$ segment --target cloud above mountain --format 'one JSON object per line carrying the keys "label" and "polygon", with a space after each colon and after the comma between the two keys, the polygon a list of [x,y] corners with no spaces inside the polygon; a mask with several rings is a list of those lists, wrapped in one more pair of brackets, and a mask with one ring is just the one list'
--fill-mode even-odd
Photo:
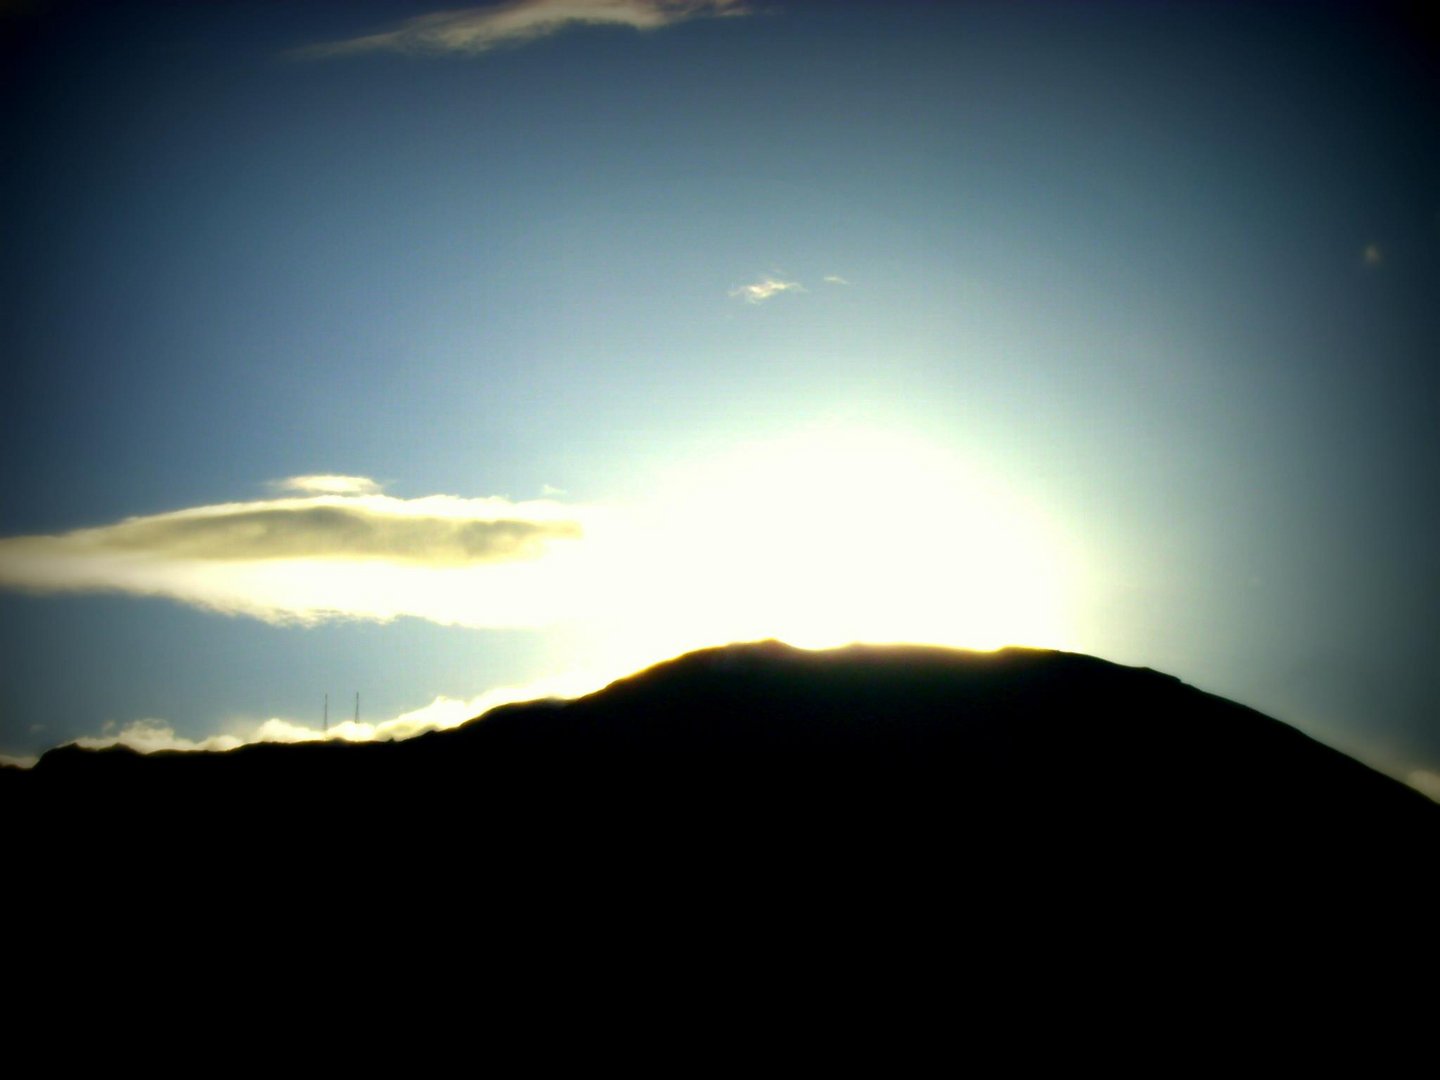
{"label": "cloud above mountain", "polygon": [[311,46],[299,51],[298,55],[321,58],[380,52],[396,52],[414,55],[481,54],[499,47],[521,44],[579,26],[590,25],[622,26],[648,32],[697,18],[730,17],[750,14],[750,7],[741,0],[512,0],[508,2],[418,15],[383,31]]}
{"label": "cloud above mountain", "polygon": [[399,505],[399,512],[389,506],[329,504],[213,507],[124,521],[112,526],[69,534],[63,541],[74,549],[89,548],[176,558],[232,561],[298,558],[387,560],[430,565],[454,565],[540,556],[546,540],[579,537],[579,527],[573,522],[553,522],[506,518],[487,519],[418,512],[398,500],[388,500]]}
{"label": "cloud above mountain", "polygon": [[[152,717],[123,724],[107,723],[99,735],[77,737],[73,744],[93,750],[118,745],[144,753],[159,751],[223,751],[254,743],[292,743],[321,741],[368,742],[404,739],[428,732],[452,729],[499,706],[516,702],[573,698],[600,689],[614,673],[574,669],[521,684],[495,687],[467,699],[438,694],[426,705],[375,721],[362,721],[346,718],[324,727],[298,719],[271,717],[259,723],[234,725],[230,730],[197,740],[178,733],[170,722]],[[28,767],[35,765],[35,758],[0,758],[0,763]]]}
{"label": "cloud above mountain", "polygon": [[537,574],[537,565],[556,561],[557,551],[581,541],[584,530],[574,512],[550,500],[515,502],[502,498],[464,498],[440,495],[405,500],[379,493],[379,485],[364,477],[296,477],[280,486],[310,494],[179,510],[53,535],[0,538],[0,585],[30,591],[112,591],[164,596],[205,608],[277,622],[307,622],[328,617],[382,619],[412,615],[447,624],[486,626],[534,625],[553,616],[551,567]]}
{"label": "cloud above mountain", "polygon": [[787,291],[806,291],[799,282],[784,280],[777,276],[766,276],[755,282],[734,287],[728,293],[733,298],[743,299],[747,303],[758,304]]}
{"label": "cloud above mountain", "polygon": [[383,489],[381,484],[367,477],[332,474],[313,474],[292,477],[272,482],[271,486],[278,491],[305,494],[327,494],[350,495],[379,494]]}

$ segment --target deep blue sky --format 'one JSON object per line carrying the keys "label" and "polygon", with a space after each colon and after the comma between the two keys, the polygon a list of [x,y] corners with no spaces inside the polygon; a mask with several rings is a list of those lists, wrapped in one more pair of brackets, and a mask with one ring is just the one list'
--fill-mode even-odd
{"label": "deep blue sky", "polygon": [[[948,636],[915,599],[863,621],[887,582],[952,603],[944,580],[976,552],[936,540],[937,525],[1011,513],[949,485],[956,469],[1049,523],[1034,543],[1062,551],[1054,622],[1014,623],[1017,639],[1153,666],[1270,712],[1395,771],[1440,770],[1437,471],[1440,227],[1436,46],[1403,10],[1374,5],[1080,5],[775,2],[653,29],[576,25],[479,53],[301,50],[392,30],[425,9],[412,4],[70,4],[20,5],[6,16],[3,206],[4,379],[0,410],[0,537],[41,537],[189,508],[270,500],[283,477],[335,474],[374,478],[391,496],[538,499],[679,526],[655,557],[595,565],[642,596],[634,620],[666,621],[678,580],[704,578],[677,644],[706,633],[703,614],[795,537],[798,520],[827,521],[840,598],[855,590],[847,630],[982,644],[986,610]],[[149,719],[194,740],[275,717],[313,725],[321,693],[363,692],[371,720],[598,662],[625,620],[588,612],[528,629],[440,625],[422,613],[285,625],[127,591],[45,590],[15,569],[0,599],[0,754],[31,755],[60,741]],[[749,502],[744,463],[776,459],[776,488]],[[865,456],[807,486],[830,448],[848,444]],[[756,303],[733,291],[764,280],[798,284]],[[799,519],[777,503],[785,484],[811,492]],[[724,545],[718,521],[745,523]]]}

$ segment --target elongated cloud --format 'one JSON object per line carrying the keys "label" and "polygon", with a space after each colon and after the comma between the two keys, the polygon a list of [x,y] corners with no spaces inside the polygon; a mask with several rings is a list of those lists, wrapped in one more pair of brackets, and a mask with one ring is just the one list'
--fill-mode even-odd
{"label": "elongated cloud", "polygon": [[[544,678],[524,685],[496,687],[468,699],[439,695],[426,705],[374,723],[346,719],[324,728],[310,723],[277,717],[197,740],[179,734],[169,722],[149,717],[122,725],[108,724],[100,735],[75,738],[74,745],[97,749],[121,744],[144,754],[159,751],[225,751],[256,742],[287,743],[322,741],[366,742],[408,738],[430,731],[452,729],[499,706],[515,702],[576,697],[598,689],[611,679],[598,677],[592,672],[574,672]],[[26,768],[35,765],[36,758],[6,758],[0,754],[0,762]]]}
{"label": "elongated cloud", "polygon": [[142,719],[128,724],[122,729],[97,736],[86,736],[74,740],[75,745],[90,748],[102,748],[114,745],[123,745],[142,753],[148,753],[160,750],[201,751],[224,751],[236,748],[247,741],[233,735],[224,734],[196,740],[178,736],[172,726],[155,719]]}
{"label": "elongated cloud", "polygon": [[427,14],[408,19],[392,29],[373,34],[313,46],[299,51],[298,55],[319,58],[375,52],[397,52],[411,54],[480,54],[501,46],[520,44],[579,25],[618,25],[640,30],[654,30],[697,18],[747,15],[750,9],[742,0],[513,0],[509,2]]}
{"label": "elongated cloud", "polygon": [[63,541],[73,548],[104,549],[184,559],[223,560],[262,560],[292,558],[339,558],[374,559],[433,565],[451,565],[539,556],[547,539],[578,537],[576,524],[499,518],[492,520],[416,513],[397,499],[400,511],[381,505],[275,505],[214,507],[128,520],[108,527],[69,534]]}
{"label": "elongated cloud", "polygon": [[348,616],[383,620],[407,614],[445,623],[482,626],[536,625],[552,618],[564,577],[553,572],[557,551],[580,540],[583,526],[571,511],[552,501],[512,502],[506,499],[435,496],[408,500],[377,494],[378,485],[359,477],[301,477],[286,483],[293,490],[345,489],[352,494],[317,494],[180,510],[57,535],[0,539],[0,585],[34,591],[106,590],[165,596],[206,608],[281,622]]}
{"label": "elongated cloud", "polygon": [[732,288],[728,294],[733,298],[740,298],[751,304],[757,304],[787,291],[804,291],[803,287],[797,282],[783,280],[775,276],[770,276],[753,283]]}
{"label": "elongated cloud", "polygon": [[317,474],[292,477],[275,482],[271,485],[278,490],[306,494],[328,494],[351,495],[379,494],[382,489],[381,485],[367,477],[329,474]]}

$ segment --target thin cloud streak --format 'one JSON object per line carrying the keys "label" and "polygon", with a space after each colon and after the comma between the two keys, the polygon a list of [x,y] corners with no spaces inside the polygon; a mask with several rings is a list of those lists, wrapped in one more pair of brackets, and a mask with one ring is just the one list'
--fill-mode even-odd
{"label": "thin cloud streak", "polygon": [[193,740],[177,735],[173,727],[161,720],[147,718],[130,723],[120,730],[97,736],[86,736],[74,740],[73,745],[93,749],[122,745],[142,753],[149,753],[162,750],[173,751],[226,751],[243,745],[244,740],[229,734],[211,736],[202,740]]}
{"label": "thin cloud streak", "polygon": [[270,486],[276,490],[309,495],[327,494],[346,495],[364,495],[381,493],[383,485],[367,477],[330,474],[317,474],[292,477],[272,482]]}
{"label": "thin cloud streak", "polygon": [[580,25],[616,25],[647,32],[698,18],[747,16],[752,9],[742,0],[514,0],[508,3],[431,13],[412,18],[387,31],[298,49],[293,55],[317,59],[378,52],[395,52],[414,55],[482,54],[498,47],[522,44]]}
{"label": "thin cloud streak", "polygon": [[787,291],[805,291],[800,282],[786,281],[774,276],[768,276],[755,283],[734,287],[728,293],[733,298],[740,298],[751,304],[758,304]]}
{"label": "thin cloud streak", "polygon": [[487,520],[387,512],[388,508],[367,506],[276,506],[209,508],[126,521],[112,526],[69,535],[77,544],[115,551],[131,551],[179,559],[246,560],[293,558],[337,558],[376,559],[433,565],[462,565],[467,563],[539,557],[547,540],[579,538],[579,526],[573,522],[543,522],[509,519]]}
{"label": "thin cloud streak", "polygon": [[[553,569],[570,565],[562,549],[580,543],[584,530],[574,510],[550,501],[512,502],[502,498],[470,499],[442,495],[406,500],[378,494],[326,494],[192,508],[57,535],[0,538],[0,586],[30,591],[115,591],[166,597],[206,609],[284,623],[343,617],[385,620],[408,614],[446,624],[497,627],[540,625],[553,619],[568,578]],[[377,489],[365,478],[346,478],[355,492]]]}
{"label": "thin cloud streak", "polygon": [[[496,687],[468,699],[438,695],[428,704],[376,723],[343,720],[324,728],[291,719],[274,717],[254,726],[195,740],[178,734],[169,722],[152,718],[141,719],[118,728],[110,724],[101,735],[76,738],[72,744],[94,750],[119,745],[144,753],[160,751],[226,751],[257,743],[292,743],[326,741],[361,742],[403,740],[426,732],[453,729],[502,705],[548,699],[574,698],[601,688],[609,679],[599,679],[592,673],[574,672],[521,685]],[[19,767],[32,767],[35,758],[12,758],[7,761]]]}

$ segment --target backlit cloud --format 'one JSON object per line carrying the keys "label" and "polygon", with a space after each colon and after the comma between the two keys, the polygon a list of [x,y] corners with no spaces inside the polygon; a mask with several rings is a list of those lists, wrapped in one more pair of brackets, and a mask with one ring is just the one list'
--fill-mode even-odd
{"label": "backlit cloud", "polygon": [[33,591],[115,591],[164,596],[214,610],[285,622],[344,616],[385,620],[411,614],[443,623],[482,626],[533,626],[552,618],[563,579],[553,564],[567,565],[562,550],[581,540],[582,526],[574,512],[552,501],[512,502],[506,499],[435,496],[406,500],[374,493],[379,487],[362,477],[301,477],[287,485],[304,491],[344,486],[354,494],[318,494],[209,506],[127,519],[114,524],[53,535],[0,539],[0,585]]}
{"label": "backlit cloud", "polygon": [[804,291],[803,287],[797,282],[783,280],[775,276],[768,276],[757,282],[732,288],[729,292],[730,297],[744,299],[747,303],[758,304],[786,291]]}
{"label": "backlit cloud", "polygon": [[579,25],[618,25],[640,30],[654,30],[697,18],[746,15],[750,7],[742,0],[513,0],[507,2],[425,14],[409,19],[390,29],[372,34],[322,44],[299,50],[297,55],[321,58],[373,52],[397,52],[409,54],[480,54],[501,46],[520,44]]}
{"label": "backlit cloud", "polygon": [[101,748],[121,744],[142,753],[164,750],[199,751],[226,751],[242,745],[244,740],[229,734],[216,735],[200,740],[193,740],[177,735],[173,728],[162,720],[144,719],[133,722],[118,730],[113,730],[99,736],[87,736],[75,740],[75,745],[90,748]]}
{"label": "backlit cloud", "polygon": [[[156,719],[137,720],[125,725],[108,724],[100,735],[77,738],[73,744],[88,748],[103,748],[121,744],[142,753],[161,751],[224,751],[255,743],[292,743],[328,740],[351,742],[366,742],[408,738],[431,731],[453,729],[504,704],[542,699],[571,698],[599,689],[608,679],[597,678],[593,673],[574,672],[520,685],[493,688],[468,699],[439,695],[426,705],[374,723],[347,719],[324,727],[316,723],[277,717],[198,740],[179,735],[170,723]],[[23,767],[33,767],[36,758],[0,758],[0,762]]]}
{"label": "backlit cloud", "polygon": [[292,477],[274,482],[272,486],[278,490],[306,494],[328,494],[351,495],[380,494],[383,486],[368,477],[327,474],[317,474]]}
{"label": "backlit cloud", "polygon": [[382,505],[231,505],[132,519],[107,527],[74,533],[60,539],[73,549],[99,549],[181,559],[238,561],[296,558],[374,559],[434,565],[453,565],[539,556],[546,540],[579,536],[576,523],[522,520],[511,518],[484,519],[418,512],[396,499],[398,510]]}
{"label": "backlit cloud", "polygon": [[850,283],[847,279],[839,275],[832,274],[824,276],[823,281],[828,284],[841,285],[849,285]]}

